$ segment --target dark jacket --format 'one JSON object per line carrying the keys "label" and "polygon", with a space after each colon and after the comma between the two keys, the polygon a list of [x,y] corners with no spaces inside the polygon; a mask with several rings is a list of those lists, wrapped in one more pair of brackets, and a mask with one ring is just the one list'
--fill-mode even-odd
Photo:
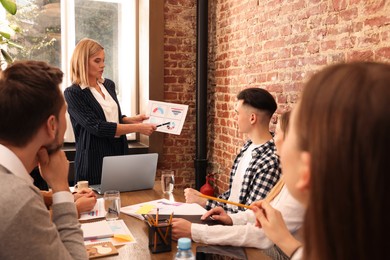
{"label": "dark jacket", "polygon": [[[115,139],[117,124],[112,122],[107,122],[102,108],[99,103],[94,97],[89,88],[81,89],[79,85],[73,84],[65,90],[64,95],[66,100],[71,121],[75,136],[76,145],[75,166],[75,181],[82,180],[88,180],[90,184],[98,184],[101,182],[102,166],[103,157],[108,156],[127,154],[128,147],[125,134]],[[115,83],[109,79],[105,79],[103,85],[118,105],[119,122],[123,121],[119,103],[115,91]]]}

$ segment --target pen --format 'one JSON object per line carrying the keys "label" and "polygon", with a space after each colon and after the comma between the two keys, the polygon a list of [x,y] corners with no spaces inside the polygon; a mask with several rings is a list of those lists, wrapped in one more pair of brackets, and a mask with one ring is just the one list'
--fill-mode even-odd
{"label": "pen", "polygon": [[245,208],[250,209],[253,207],[246,205],[234,202],[222,199],[217,198],[215,197],[209,196],[202,194],[197,195],[200,197],[201,197],[216,201],[229,204],[236,205],[236,206]]}
{"label": "pen", "polygon": [[160,124],[155,127],[157,127],[166,126],[164,125],[168,125],[172,122],[165,122],[167,123]]}

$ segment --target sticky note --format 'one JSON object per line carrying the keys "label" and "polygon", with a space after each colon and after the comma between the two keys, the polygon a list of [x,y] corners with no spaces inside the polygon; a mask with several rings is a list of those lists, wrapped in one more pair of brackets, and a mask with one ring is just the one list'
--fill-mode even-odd
{"label": "sticky note", "polygon": [[114,234],[114,238],[117,239],[127,241],[133,241],[133,237],[129,235],[121,234]]}
{"label": "sticky note", "polygon": [[135,212],[138,214],[147,214],[154,208],[156,207],[154,205],[146,204],[142,206]]}

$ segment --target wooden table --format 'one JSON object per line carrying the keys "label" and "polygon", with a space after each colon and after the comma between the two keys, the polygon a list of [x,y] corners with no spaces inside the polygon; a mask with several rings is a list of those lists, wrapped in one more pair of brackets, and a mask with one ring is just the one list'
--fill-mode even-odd
{"label": "wooden table", "polygon": [[[111,257],[99,258],[102,259],[116,259],[114,260],[123,259],[139,259],[143,260],[152,259],[173,259],[177,251],[177,242],[172,240],[172,251],[163,253],[153,254],[149,251],[148,244],[148,228],[146,223],[134,217],[121,213],[119,219],[123,219],[129,229],[135,238],[137,243],[120,246],[118,247],[119,255]],[[160,182],[156,181],[153,190],[145,190],[121,193],[121,201],[122,207],[158,199],[165,198],[170,199],[162,193]],[[267,259],[271,259],[260,250],[253,248],[244,248],[248,259],[254,259],[258,260]],[[175,201],[185,202],[183,190],[179,190],[175,189],[172,195]],[[193,241],[192,248],[195,255],[196,252],[196,247],[204,244],[194,243]]]}

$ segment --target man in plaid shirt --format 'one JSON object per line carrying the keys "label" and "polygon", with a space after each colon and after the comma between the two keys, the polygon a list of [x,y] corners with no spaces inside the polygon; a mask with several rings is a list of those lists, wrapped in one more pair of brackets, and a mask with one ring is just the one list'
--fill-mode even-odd
{"label": "man in plaid shirt", "polygon": [[[237,100],[236,108],[238,128],[239,132],[247,134],[250,139],[247,141],[234,161],[231,172],[229,190],[219,195],[219,198],[248,205],[254,202],[265,198],[268,193],[277,182],[281,174],[281,170],[279,164],[279,159],[275,152],[276,148],[269,129],[270,120],[277,108],[277,104],[271,94],[266,90],[259,88],[248,88],[241,91],[237,96]],[[227,213],[234,213],[245,209],[237,206],[205,199],[198,196],[199,192],[188,187],[185,191],[186,203],[197,203],[209,210],[217,206],[222,206]]]}

